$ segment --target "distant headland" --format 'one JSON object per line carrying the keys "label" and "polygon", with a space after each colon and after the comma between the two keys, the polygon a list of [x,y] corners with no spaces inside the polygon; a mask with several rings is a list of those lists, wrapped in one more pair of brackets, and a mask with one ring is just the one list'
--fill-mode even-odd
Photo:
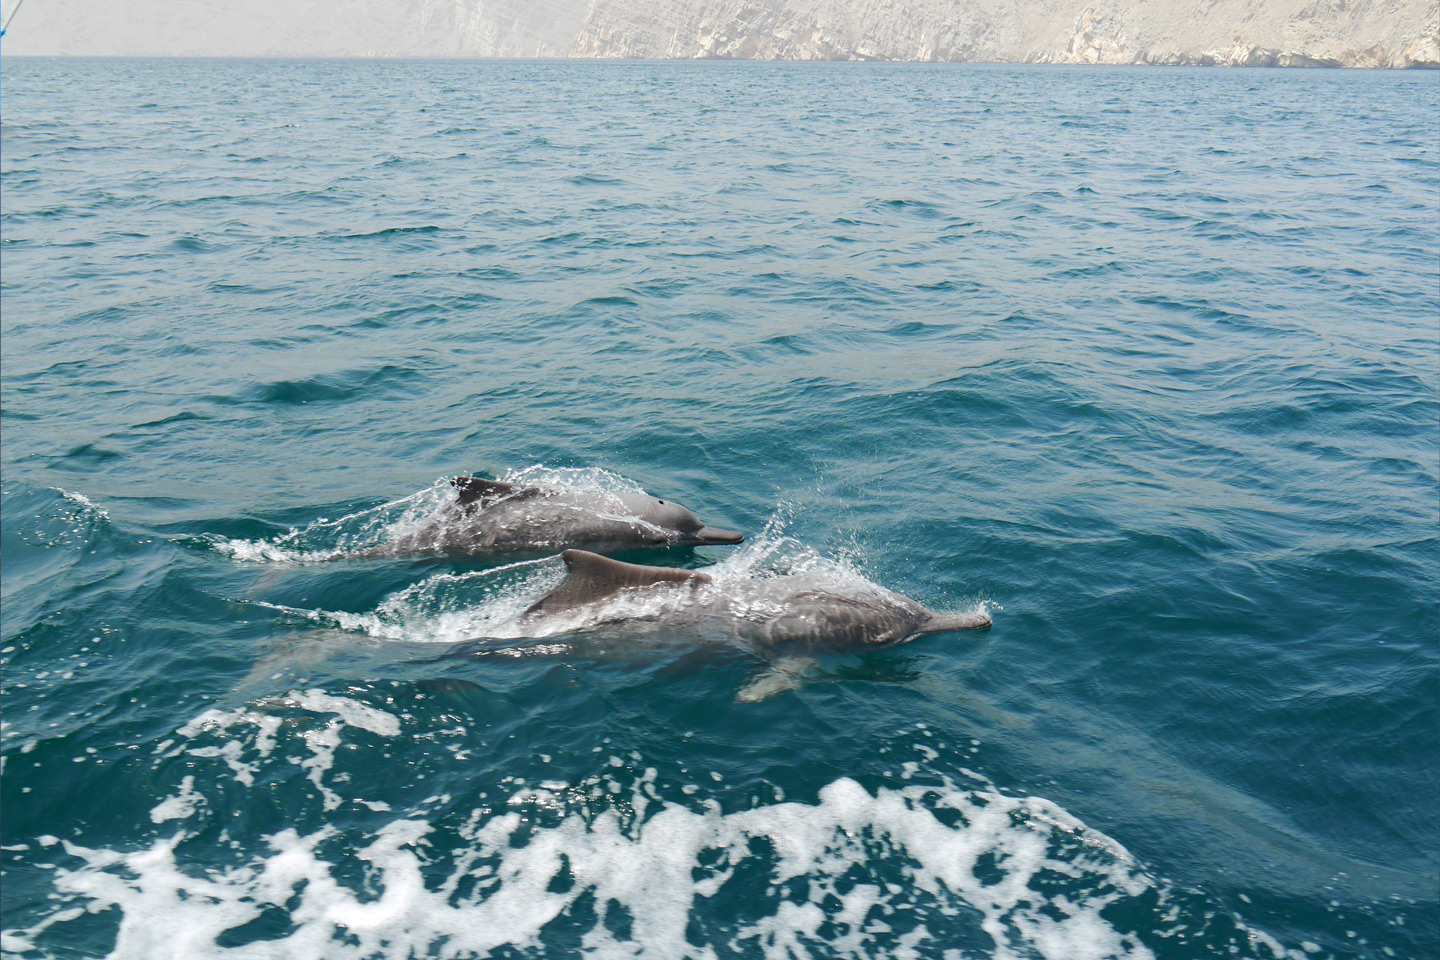
{"label": "distant headland", "polygon": [[[409,0],[262,0],[249,4],[197,5],[181,0],[144,0],[99,4],[82,0],[53,0],[24,8],[4,41],[6,54],[71,55],[485,57],[900,61],[1145,65],[1415,68],[1440,68],[1436,0]],[[8,15],[16,3],[5,0],[2,11]]]}

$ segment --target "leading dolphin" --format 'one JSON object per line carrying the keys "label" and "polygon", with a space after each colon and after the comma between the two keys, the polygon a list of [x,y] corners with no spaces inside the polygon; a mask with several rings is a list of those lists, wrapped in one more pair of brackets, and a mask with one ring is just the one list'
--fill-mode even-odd
{"label": "leading dolphin", "polygon": [[567,548],[582,548],[599,553],[672,546],[731,545],[743,542],[743,534],[707,526],[693,513],[679,504],[640,493],[539,487],[466,476],[451,480],[458,496],[420,526],[366,552],[370,556],[433,554],[488,556],[554,553]]}
{"label": "leading dolphin", "polygon": [[[568,577],[557,587],[531,604],[521,616],[521,628],[535,638],[563,634],[628,640],[643,636],[729,642],[771,664],[772,669],[741,690],[741,700],[756,700],[798,684],[798,675],[821,653],[878,649],[899,645],[925,635],[990,627],[993,619],[984,611],[955,615],[934,613],[910,598],[868,583],[860,590],[840,592],[802,574],[726,583],[700,571],[626,563],[578,549],[569,549],[561,553]],[[475,641],[454,647],[449,654],[485,656],[499,651],[488,641]]]}

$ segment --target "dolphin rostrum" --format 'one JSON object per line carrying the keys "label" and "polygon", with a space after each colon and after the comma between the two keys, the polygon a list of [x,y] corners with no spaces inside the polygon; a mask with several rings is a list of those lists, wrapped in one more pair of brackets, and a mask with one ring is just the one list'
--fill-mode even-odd
{"label": "dolphin rostrum", "polygon": [[743,543],[743,534],[707,526],[684,506],[641,493],[540,487],[466,476],[451,480],[459,496],[420,526],[366,552],[370,555],[446,554],[485,556],[553,553],[567,548],[580,547],[600,553],[672,546],[727,545]]}
{"label": "dolphin rostrum", "polygon": [[[568,577],[556,588],[538,599],[521,614],[521,627],[533,636],[551,636],[557,633],[626,637],[658,635],[731,643],[771,664],[771,669],[741,690],[741,700],[756,700],[799,684],[798,675],[815,662],[810,658],[821,653],[878,649],[898,645],[925,635],[990,627],[993,620],[985,611],[954,615],[934,613],[910,598],[867,583],[867,589],[842,594],[803,574],[736,582],[720,581],[700,571],[626,563],[578,549],[567,549],[562,554]],[[450,655],[486,655],[493,647],[486,641],[472,641],[453,648]]]}

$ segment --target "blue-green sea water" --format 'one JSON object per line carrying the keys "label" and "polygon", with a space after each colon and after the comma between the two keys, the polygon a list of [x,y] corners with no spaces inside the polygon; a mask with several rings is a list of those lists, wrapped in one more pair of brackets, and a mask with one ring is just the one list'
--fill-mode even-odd
{"label": "blue-green sea water", "polygon": [[[727,957],[808,958],[1432,958],[1438,955],[1440,440],[1440,88],[1434,74],[676,63],[69,61],[3,62],[3,952],[16,958]],[[625,557],[701,569],[737,586],[790,573],[888,587],[944,612],[988,608],[991,630],[927,637],[893,650],[820,656],[764,700],[736,698],[766,665],[742,649],[648,644],[608,657],[514,645],[516,613],[560,579],[560,562],[353,557],[433,515],[458,472],[671,497],[748,542]],[[517,655],[443,657],[459,640]]]}

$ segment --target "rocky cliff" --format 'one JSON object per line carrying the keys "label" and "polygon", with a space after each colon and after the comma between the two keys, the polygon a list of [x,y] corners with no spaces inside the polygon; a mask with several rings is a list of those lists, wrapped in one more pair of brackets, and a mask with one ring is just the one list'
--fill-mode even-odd
{"label": "rocky cliff", "polygon": [[24,8],[5,43],[5,53],[57,54],[697,58],[1288,66],[1433,67],[1440,65],[1436,0],[349,0],[129,0],[51,0]]}
{"label": "rocky cliff", "polygon": [[1440,60],[1436,4],[1427,0],[1056,0],[789,0],[668,0],[640,10],[632,0],[596,0],[570,51],[575,56],[816,60],[889,60],[1201,65],[1435,67]]}

